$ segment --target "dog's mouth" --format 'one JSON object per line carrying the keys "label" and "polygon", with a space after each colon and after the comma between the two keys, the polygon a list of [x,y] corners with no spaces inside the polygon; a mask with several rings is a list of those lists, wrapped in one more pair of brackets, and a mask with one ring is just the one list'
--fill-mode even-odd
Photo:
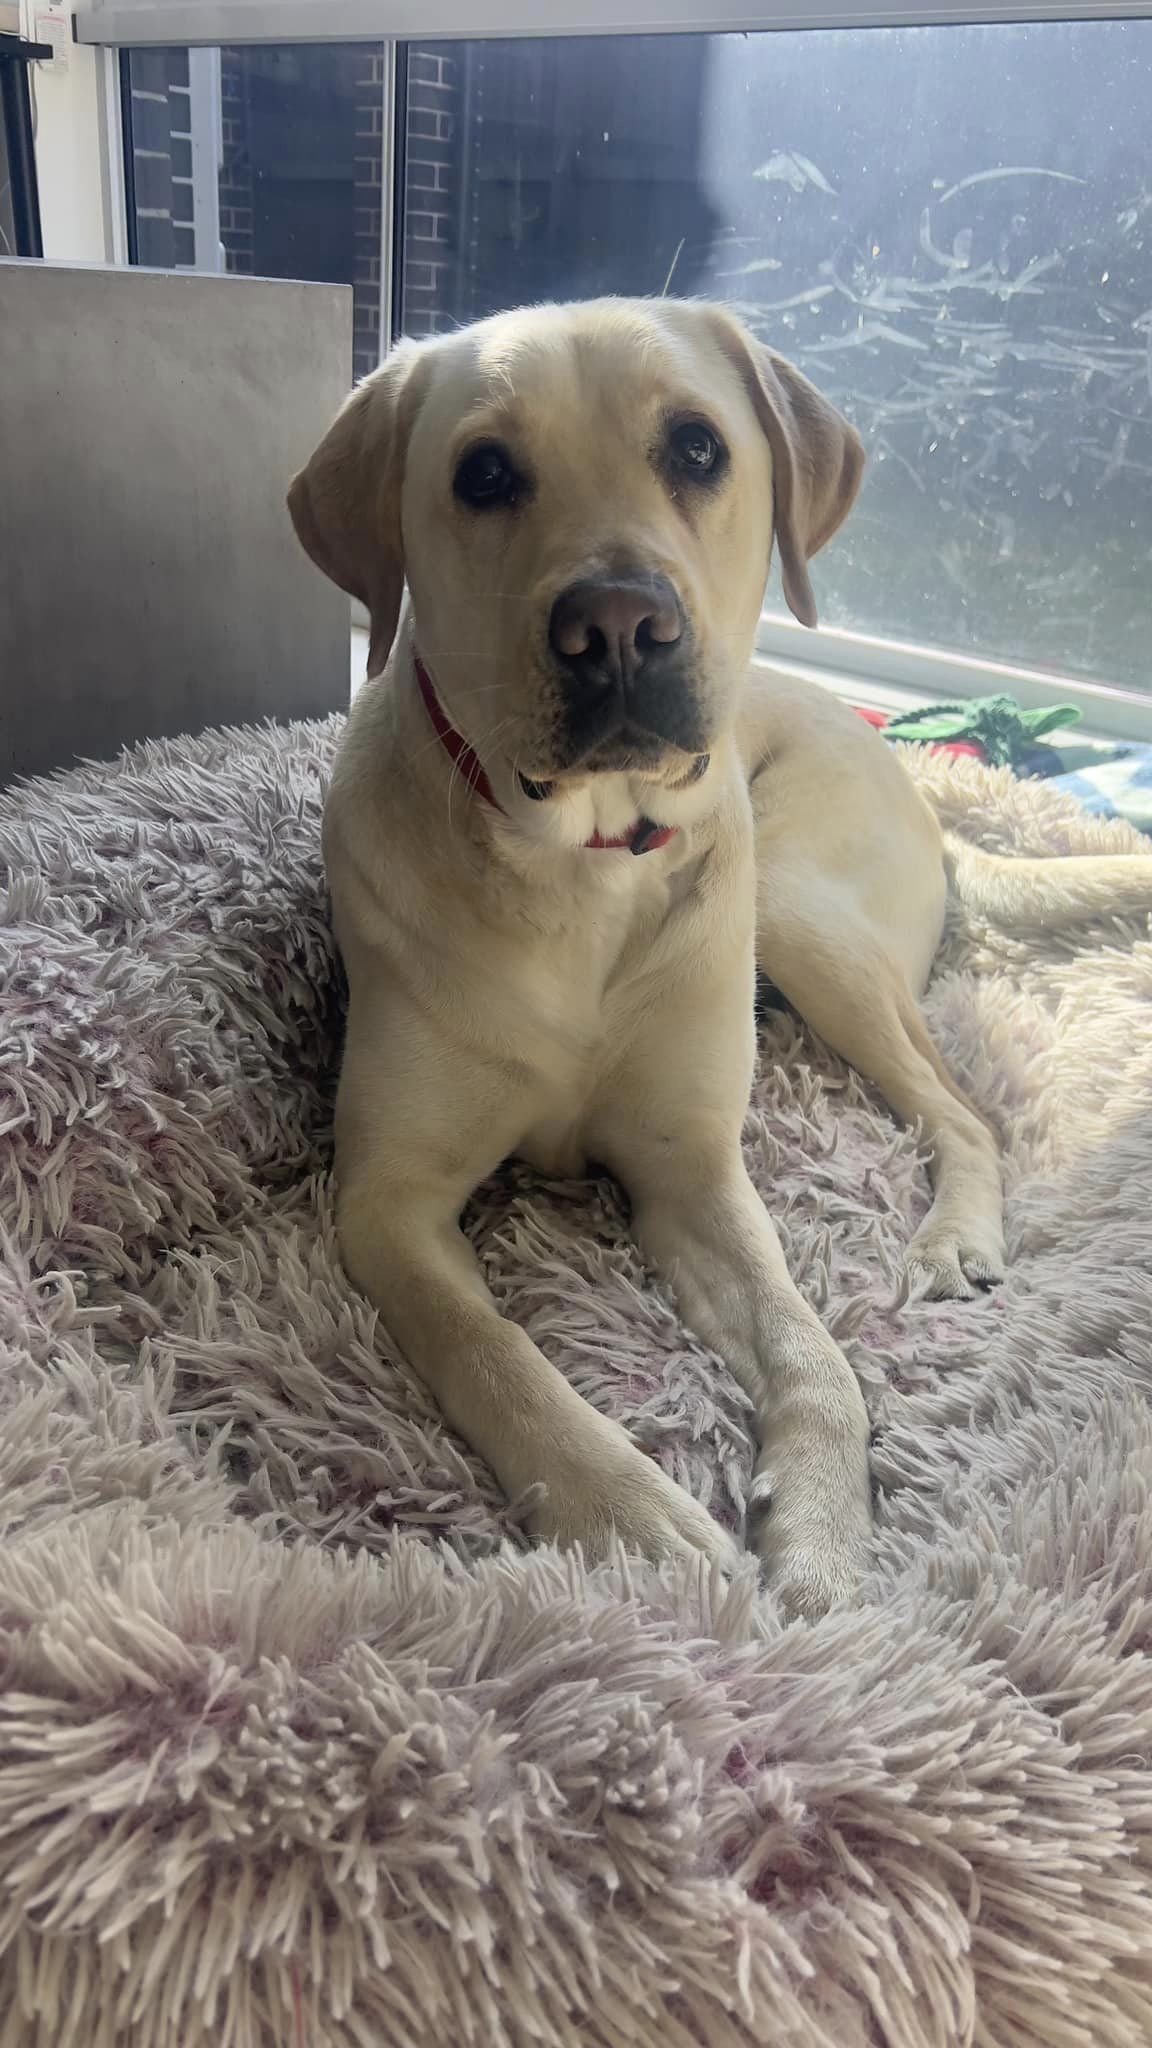
{"label": "dog's mouth", "polygon": [[578,764],[581,771],[587,773],[647,772],[656,769],[665,769],[680,750],[665,737],[628,722],[590,749]]}
{"label": "dog's mouth", "polygon": [[[653,765],[664,760],[667,754],[667,747],[653,747],[642,752],[615,746],[600,749],[579,765],[580,774],[617,772],[643,774],[650,771]],[[680,757],[676,773],[663,775],[660,779],[672,790],[686,789],[704,776],[710,764],[710,754],[704,752],[686,759]],[[545,802],[555,794],[563,777],[534,778],[518,770],[518,780],[524,795],[534,802]],[[574,771],[567,770],[569,778]]]}
{"label": "dog's mouth", "polygon": [[627,774],[675,789],[690,775],[695,761],[708,752],[712,736],[707,675],[678,641],[675,646],[611,665],[605,658],[588,676],[555,672],[542,692],[553,729],[541,752],[530,755],[523,774],[536,785],[611,774]]}
{"label": "dog's mouth", "polygon": [[520,788],[529,801],[540,802],[600,776],[625,775],[674,792],[701,778],[710,760],[710,724],[696,688],[648,687],[643,678],[629,689],[566,691],[549,707],[551,731],[515,765]]}

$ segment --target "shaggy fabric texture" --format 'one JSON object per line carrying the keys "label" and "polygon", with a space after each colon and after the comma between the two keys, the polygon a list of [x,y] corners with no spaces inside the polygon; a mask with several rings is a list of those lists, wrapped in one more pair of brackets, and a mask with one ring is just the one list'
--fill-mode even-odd
{"label": "shaggy fabric texture", "polygon": [[[1152,948],[1137,921],[1023,944],[957,921],[926,1004],[938,1042],[1007,1141],[1012,1272],[998,1293],[968,1304],[907,1303],[900,1256],[927,1197],[917,1146],[862,1084],[781,1014],[767,1018],[746,1152],[799,1279],[858,1369],[876,1420],[877,1546],[858,1609],[786,1628],[751,1568],[735,1586],[619,1560],[599,1570],[521,1542],[514,1507],[453,1435],[339,1271],[327,1174],[341,1007],[318,854],[321,807],[336,722],[157,744],[0,800],[5,995],[0,1122],[0,2048],[854,2048],[1136,2048],[1152,2039],[1152,1452],[1149,1248],[1152,1237]],[[725,1368],[688,1335],[637,1259],[611,1187],[548,1185],[512,1169],[478,1194],[468,1224],[497,1297],[577,1385],[734,1527],[751,1467],[743,1399]],[[952,825],[1002,852],[1144,851],[1147,842],[1003,771],[912,760]]]}

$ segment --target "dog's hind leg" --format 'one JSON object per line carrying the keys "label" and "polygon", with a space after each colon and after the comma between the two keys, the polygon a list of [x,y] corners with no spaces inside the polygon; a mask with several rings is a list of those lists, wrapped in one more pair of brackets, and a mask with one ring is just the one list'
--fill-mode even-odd
{"label": "dog's hind leg", "polygon": [[935,1202],[909,1246],[909,1268],[917,1289],[934,1297],[965,1297],[1003,1277],[1002,1190],[999,1146],[989,1126],[965,1098],[934,1045],[903,970],[880,931],[820,878],[798,866],[783,872],[777,864],[758,904],[757,964],[816,1033],[878,1088],[901,1120],[919,1127],[929,1148]]}

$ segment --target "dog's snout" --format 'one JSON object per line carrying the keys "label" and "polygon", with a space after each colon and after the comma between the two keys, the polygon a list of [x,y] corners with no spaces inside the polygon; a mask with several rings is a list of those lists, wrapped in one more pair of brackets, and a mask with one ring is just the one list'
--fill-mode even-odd
{"label": "dog's snout", "polygon": [[656,758],[669,746],[694,754],[708,751],[697,681],[693,631],[672,581],[660,574],[637,569],[573,583],[557,596],[549,618],[548,639],[559,672],[556,679],[560,717],[558,764],[568,766],[595,757],[597,765]]}
{"label": "dog's snout", "polygon": [[554,602],[549,623],[549,643],[553,651],[574,675],[596,682],[627,683],[657,653],[669,653],[679,645],[683,631],[683,616],[676,592],[666,577],[654,575],[626,580],[592,579],[569,586]]}

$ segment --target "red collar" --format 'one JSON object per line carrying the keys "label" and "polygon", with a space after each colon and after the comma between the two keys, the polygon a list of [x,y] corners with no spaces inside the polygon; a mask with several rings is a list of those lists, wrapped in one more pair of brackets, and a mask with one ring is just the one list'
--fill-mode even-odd
{"label": "red collar", "polygon": [[[432,679],[418,654],[414,654],[415,673],[422,698],[437,737],[460,772],[467,786],[493,808],[505,815],[477,755],[464,738],[450,723],[437,695]],[[597,831],[584,845],[585,849],[628,850],[640,854],[667,846],[679,828],[656,826],[651,820],[642,818],[628,833],[607,840]]]}

